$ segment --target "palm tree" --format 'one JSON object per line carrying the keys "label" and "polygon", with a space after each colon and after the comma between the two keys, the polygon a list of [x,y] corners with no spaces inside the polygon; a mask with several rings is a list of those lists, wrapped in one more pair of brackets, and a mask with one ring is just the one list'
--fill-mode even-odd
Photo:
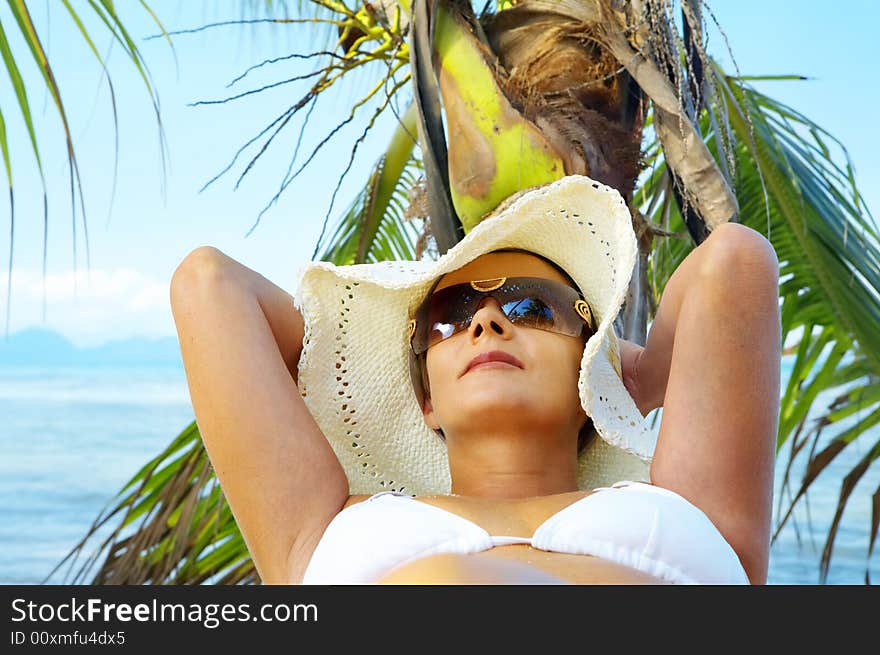
{"label": "palm tree", "polygon": [[[434,256],[447,250],[499,203],[527,188],[571,173],[584,173],[617,188],[628,202],[641,249],[628,300],[616,326],[623,337],[642,344],[664,285],[684,257],[723,221],[738,221],[767,235],[779,255],[783,338],[794,358],[791,378],[782,398],[777,450],[786,460],[787,507],[780,500],[777,535],[819,474],[857,440],[867,453],[842,480],[838,506],[819,566],[822,580],[827,574],[838,525],[855,486],[880,456],[880,440],[869,431],[880,419],[880,232],[861,199],[844,148],[804,115],[756,91],[745,77],[725,73],[704,48],[708,7],[700,0],[682,0],[679,7],[665,0],[496,0],[477,13],[465,0],[381,0],[359,6],[345,0],[313,0],[309,10],[279,22],[308,22],[332,28],[333,48],[290,56],[320,59],[308,91],[247,145],[259,149],[244,173],[300,110],[312,111],[323,92],[347,75],[375,75],[368,95],[354,102],[343,126],[372,101],[376,104],[340,178],[340,185],[366,133],[386,109],[396,112],[399,126],[361,192],[315,248],[315,256],[338,264]],[[258,582],[256,572],[214,475],[194,421],[121,489],[65,561],[80,562],[69,582],[120,583]],[[872,495],[869,559],[880,522],[880,492]],[[804,478],[790,490],[789,473],[805,458]],[[833,392],[835,399],[827,408],[816,407],[819,392]],[[265,211],[297,177],[291,169]],[[410,100],[406,112],[395,110],[399,99]],[[831,152],[833,146],[843,151],[844,165]],[[331,142],[335,129],[315,149]]]}

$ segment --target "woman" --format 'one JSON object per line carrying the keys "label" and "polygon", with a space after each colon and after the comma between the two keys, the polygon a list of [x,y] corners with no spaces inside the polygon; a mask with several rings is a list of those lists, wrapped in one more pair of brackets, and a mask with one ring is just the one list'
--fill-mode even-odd
{"label": "woman", "polygon": [[[721,225],[685,259],[668,282],[645,347],[618,340],[613,328],[635,263],[636,245],[626,204],[615,191],[581,176],[571,176],[508,200],[438,261],[337,267],[316,262],[303,271],[296,302],[290,295],[213,248],[199,248],[185,259],[172,279],[171,299],[195,413],[208,453],[261,577],[265,583],[659,583],[664,582],[765,583],[768,563],[774,451],[778,419],[780,337],[777,258],[770,244],[756,232],[737,224]],[[641,419],[660,405],[665,409],[656,443]]]}

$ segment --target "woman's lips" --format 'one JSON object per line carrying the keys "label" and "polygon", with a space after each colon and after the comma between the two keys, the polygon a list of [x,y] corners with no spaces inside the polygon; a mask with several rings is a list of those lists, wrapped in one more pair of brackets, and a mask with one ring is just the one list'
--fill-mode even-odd
{"label": "woman's lips", "polygon": [[486,368],[492,368],[513,366],[522,369],[523,365],[518,359],[508,353],[499,350],[495,350],[479,354],[470,361],[460,377],[477,367]]}

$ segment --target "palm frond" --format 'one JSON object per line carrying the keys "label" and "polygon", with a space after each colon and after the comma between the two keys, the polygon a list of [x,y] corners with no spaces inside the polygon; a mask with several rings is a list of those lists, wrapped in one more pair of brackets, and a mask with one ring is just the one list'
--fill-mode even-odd
{"label": "palm frond", "polygon": [[[47,577],[48,579],[67,563],[66,583],[117,584],[180,584],[257,582],[258,578],[244,542],[212,469],[194,420],[169,446],[139,470],[99,515],[84,537]],[[99,544],[89,549],[90,544],[97,540]]]}
{"label": "palm frond", "polygon": [[446,251],[462,238],[463,230],[454,208],[450,189],[448,151],[441,113],[440,90],[435,75],[433,63],[433,30],[432,15],[428,8],[427,0],[415,0],[412,9],[413,22],[410,51],[414,101],[418,110],[418,134],[421,147],[423,164],[426,171],[427,201],[436,226],[436,234],[441,250]]}
{"label": "palm frond", "polygon": [[170,34],[190,33],[216,27],[249,23],[258,20],[280,24],[307,23],[334,27],[339,32],[333,47],[303,54],[297,53],[264,61],[250,67],[227,86],[233,86],[258,68],[296,59],[322,58],[323,62],[310,72],[260,86],[219,99],[198,101],[192,105],[223,104],[264,92],[272,88],[310,78],[317,78],[302,97],[283,111],[256,135],[238,149],[231,161],[202,187],[202,192],[230,171],[242,154],[252,146],[256,151],[246,163],[235,184],[236,189],[275,140],[303,108],[309,107],[307,117],[300,129],[299,145],[311,112],[317,101],[342,80],[360,75],[373,74],[374,83],[364,96],[351,103],[349,115],[320,140],[302,164],[294,172],[293,168],[298,148],[275,193],[259,212],[247,235],[255,229],[264,215],[276,204],[283,194],[320,152],[347,125],[354,121],[356,112],[366,106],[384,91],[384,97],[367,122],[367,127],[354,144],[348,166],[340,176],[325,218],[325,225],[332,211],[337,192],[354,159],[356,151],[383,112],[391,106],[397,92],[407,84],[408,73],[398,80],[395,75],[409,63],[408,46],[404,38],[408,25],[400,11],[395,11],[392,16],[376,13],[367,6],[357,10],[340,1],[332,0],[313,0],[312,15],[298,18],[272,18],[222,22],[193,29],[176,31]]}
{"label": "palm frond", "polygon": [[[82,178],[77,164],[76,153],[61,90],[26,3],[22,0],[8,0],[8,7],[22,41],[29,52],[44,85],[52,99],[63,128],[69,172],[73,238],[72,242],[74,269],[77,265],[76,218],[77,195],[85,240],[87,269],[90,265],[88,225],[82,187]],[[43,309],[44,317],[46,300],[45,281],[47,267],[48,199],[40,151],[28,98],[28,91],[2,22],[0,22],[0,55],[11,82],[22,119],[26,128],[41,180],[43,195]],[[156,89],[149,80],[147,68],[139,51],[116,13],[113,3],[109,0],[88,3],[93,13],[122,46],[144,80],[156,114],[164,161],[164,134],[159,113]],[[115,130],[116,126],[116,101],[114,89],[104,61],[95,47],[90,33],[80,15],[67,0],[63,0],[62,5],[72,20],[77,30],[97,59],[109,82]],[[14,248],[14,198],[12,180],[13,162],[6,137],[5,124],[0,116],[0,149],[3,155],[10,195],[10,236],[9,279],[11,279],[12,255]],[[6,303],[6,333],[8,337],[12,285],[8,285]],[[164,32],[159,20],[146,3],[142,0],[141,5]],[[118,138],[117,134],[113,187],[115,192],[116,167],[118,158]]]}
{"label": "palm frond", "polygon": [[349,211],[345,213],[337,228],[335,235],[320,258],[341,265],[356,263],[372,263],[389,260],[413,260],[419,257],[418,243],[420,236],[418,229],[406,215],[408,191],[416,185],[421,174],[421,165],[416,159],[410,159],[396,182],[388,208],[378,224],[362,260],[358,259],[358,244],[363,240],[364,230],[364,218],[371,203],[369,199],[372,195],[372,184],[358,195]]}
{"label": "palm frond", "polygon": [[[713,123],[727,125],[724,105],[719,106],[711,102],[716,92],[708,62],[708,57],[702,45],[702,25],[689,3],[684,3],[685,28],[691,36],[684,47],[669,13],[672,4],[662,0],[647,0],[643,14],[615,11],[612,6],[604,8],[603,39],[622,67],[627,69],[651,101],[654,129],[663,146],[664,160],[669,168],[675,195],[681,195],[680,205],[688,221],[688,226],[697,243],[701,242],[714,227],[723,222],[735,220],[738,211],[737,200],[719,162],[708,149],[700,133],[700,107],[706,109]],[[699,225],[688,215],[690,206],[696,211]],[[719,140],[717,145],[728,150],[730,143]],[[701,97],[704,88],[709,98]]]}
{"label": "palm frond", "polygon": [[407,214],[409,192],[416,186],[422,167],[421,161],[413,157],[414,135],[416,112],[413,104],[396,130],[388,149],[376,164],[367,184],[344,214],[320,255],[320,259],[342,265],[396,259],[403,260],[419,258],[416,244],[419,238],[418,231]]}

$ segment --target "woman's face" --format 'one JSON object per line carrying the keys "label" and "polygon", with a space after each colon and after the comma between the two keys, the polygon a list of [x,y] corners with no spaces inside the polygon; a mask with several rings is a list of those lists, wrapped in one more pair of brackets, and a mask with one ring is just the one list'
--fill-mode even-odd
{"label": "woman's face", "polygon": [[[430,389],[423,408],[426,421],[432,429],[442,429],[448,441],[458,433],[480,430],[539,429],[554,433],[578,431],[586,420],[578,395],[577,384],[584,343],[582,338],[511,324],[495,299],[487,297],[474,315],[468,328],[434,345],[427,351],[426,366]],[[570,284],[555,268],[542,259],[531,254],[515,252],[488,253],[441,279],[434,291],[459,283],[505,277],[539,277]],[[516,359],[516,363],[491,362],[468,368],[475,356],[498,350]]]}

